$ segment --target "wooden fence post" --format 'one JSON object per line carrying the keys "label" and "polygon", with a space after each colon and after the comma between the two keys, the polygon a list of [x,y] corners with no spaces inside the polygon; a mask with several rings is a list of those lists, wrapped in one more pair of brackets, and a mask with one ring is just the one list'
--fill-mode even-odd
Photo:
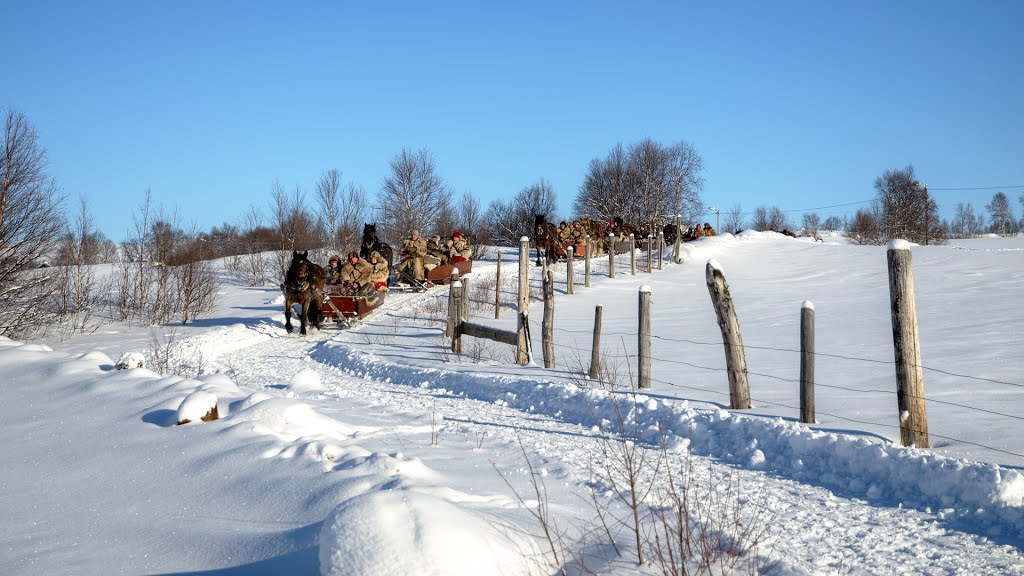
{"label": "wooden fence post", "polygon": [[930,448],[917,319],[916,314],[911,252],[909,243],[903,240],[893,240],[888,243],[887,256],[891,310],[891,319],[894,342],[897,386],[897,395],[902,445],[907,446],[915,445],[920,448]]}
{"label": "wooden fence post", "polygon": [[651,289],[649,285],[644,285],[639,290],[639,320],[638,343],[638,389],[651,389]]}
{"label": "wooden fence post", "polygon": [[529,259],[529,237],[523,236],[520,240],[519,269],[518,303],[517,310],[517,331],[518,335],[517,356],[520,365],[525,365],[529,363],[528,344],[526,340],[526,315],[528,311],[529,297],[528,275]]}
{"label": "wooden fence post", "polygon": [[569,246],[566,251],[567,257],[567,294],[574,294],[574,253],[575,249],[574,246]]}
{"label": "wooden fence post", "polygon": [[600,340],[602,324],[602,305],[598,304],[595,308],[595,314],[593,336],[591,364],[589,375],[591,379],[598,379],[600,375]]}
{"label": "wooden fence post", "polygon": [[450,284],[453,305],[450,308],[449,322],[453,325],[451,349],[455,353],[461,353],[462,315],[462,300],[464,294],[461,281],[455,281]]}
{"label": "wooden fence post", "polygon": [[816,423],[815,396],[814,384],[815,374],[815,311],[813,303],[809,301],[805,301],[802,306],[801,311],[800,336],[801,348],[800,377],[800,422],[810,424]]}
{"label": "wooden fence post", "polygon": [[630,254],[630,259],[631,275],[636,276],[636,258],[635,239],[634,234],[631,233],[629,236]]}
{"label": "wooden fence post", "polygon": [[653,236],[649,235],[647,239],[647,273],[651,273],[653,269],[653,248],[654,240]]}
{"label": "wooden fence post", "polygon": [[[465,322],[469,320],[470,312],[469,278],[470,277],[463,277],[460,282],[462,287],[461,289],[460,308],[460,316],[462,321]],[[452,280],[454,281],[459,278],[453,270],[453,275]]]}
{"label": "wooden fence post", "polygon": [[716,260],[710,259],[706,266],[706,282],[714,305],[724,344],[730,392],[730,405],[732,409],[747,409],[751,408],[745,353],[739,326],[729,289],[721,268]]}
{"label": "wooden fence post", "polygon": [[680,220],[677,214],[675,219],[676,229],[676,234],[674,246],[673,259],[673,264],[679,264],[681,261],[681,257],[680,244],[681,240],[682,232],[680,228]]}
{"label": "wooden fence post", "polygon": [[589,288],[591,286],[590,282],[591,264],[591,240],[589,234],[585,236],[585,281],[584,286]]}
{"label": "wooden fence post", "polygon": [[610,233],[608,235],[608,244],[609,266],[609,278],[615,279],[615,239],[614,234]]}
{"label": "wooden fence post", "polygon": [[499,249],[497,253],[497,267],[495,281],[495,319],[499,319],[500,315],[500,306],[501,302],[500,298],[501,294],[501,253]]}
{"label": "wooden fence post", "polygon": [[[448,314],[448,323],[445,332],[445,337],[450,338],[454,338],[454,329],[459,317],[457,313],[457,296],[455,289],[455,282],[458,278],[453,275],[453,280],[449,285]],[[457,271],[453,271],[453,274],[457,274]]]}
{"label": "wooden fence post", "polygon": [[554,282],[553,271],[549,270],[543,280],[544,304],[544,311],[542,321],[542,337],[543,359],[545,368],[555,368],[553,336],[554,312]]}
{"label": "wooden fence post", "polygon": [[664,241],[664,237],[663,230],[659,230],[658,235],[658,270],[663,270],[663,259]]}

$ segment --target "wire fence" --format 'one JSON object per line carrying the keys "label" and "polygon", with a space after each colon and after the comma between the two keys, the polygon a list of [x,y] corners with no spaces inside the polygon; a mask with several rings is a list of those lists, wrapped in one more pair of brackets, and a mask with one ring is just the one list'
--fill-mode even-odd
{"label": "wire fence", "polygon": [[[652,340],[663,343],[660,351],[654,351],[649,359],[655,364],[655,375],[650,378],[658,387],[691,392],[686,399],[720,405],[728,405],[718,401],[730,398],[730,392],[724,384],[728,367],[684,360],[688,356],[700,356],[698,349],[725,346],[721,339],[702,339],[651,334]],[[593,330],[558,328],[557,324],[551,328],[555,335],[553,346],[564,364],[569,357],[582,364],[584,357],[589,365]],[[602,346],[600,353],[603,362],[616,362],[634,370],[640,356],[630,351],[635,349],[638,332],[620,330],[602,331],[601,338],[622,338],[621,346]],[[930,404],[941,405],[987,416],[1016,426],[1024,417],[998,407],[984,407],[971,402],[933,396],[924,398],[910,394],[911,398],[922,399]],[[922,364],[913,367],[964,383],[986,383],[1013,390],[1024,389],[1024,383],[962,373],[948,368]],[[863,397],[887,397],[895,410],[897,389],[882,389],[873,386],[859,387],[815,377],[813,386]],[[893,380],[897,361],[893,358],[885,359],[815,350],[813,357],[852,363],[863,366],[891,367],[892,371],[883,378]],[[797,370],[802,350],[783,346],[743,344],[743,352],[756,351],[769,354],[773,365],[791,365]],[[885,417],[878,420],[859,418],[847,413],[816,410],[816,414],[839,421],[900,432],[900,427],[895,417]],[[1024,454],[973,440],[937,433],[933,429],[927,431],[930,436],[950,442],[977,447],[997,453],[1024,459]],[[749,399],[757,405],[775,407],[799,413],[800,407],[756,393],[756,387]],[[747,376],[799,386],[802,381],[798,378],[752,370],[748,366]],[[608,276],[608,258],[607,254],[591,261],[591,274]],[[707,382],[707,386],[693,385],[695,371],[723,375],[722,378],[701,380]],[[628,255],[615,256],[616,272],[623,268],[628,275],[631,268]],[[530,288],[534,300],[539,300],[541,280],[530,277]],[[673,370],[670,377],[658,373],[658,365],[683,367],[691,370]],[[540,319],[530,316],[529,323],[537,335],[542,333]],[[647,270],[645,250],[643,255],[636,259],[638,272]],[[582,275],[576,270],[577,292],[583,285]],[[665,345],[673,347],[671,357],[665,357]],[[496,290],[512,296],[511,290],[498,286]],[[585,365],[573,367],[585,373]],[[626,346],[626,338],[635,343],[630,346]],[[957,390],[971,390],[966,386],[959,386]],[[578,266],[584,264],[581,258],[575,262]],[[651,271],[657,271],[656,264],[651,266]],[[672,250],[669,244],[664,250]]]}

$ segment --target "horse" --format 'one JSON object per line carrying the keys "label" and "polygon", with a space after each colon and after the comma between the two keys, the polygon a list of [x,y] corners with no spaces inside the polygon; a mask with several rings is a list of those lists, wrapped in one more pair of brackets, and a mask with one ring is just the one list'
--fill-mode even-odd
{"label": "horse", "polygon": [[554,224],[547,222],[543,214],[535,214],[535,221],[534,236],[537,253],[536,266],[541,266],[541,249],[545,249],[545,260],[549,265],[555,262],[557,258],[558,238],[558,229]]}
{"label": "horse", "polygon": [[365,223],[359,253],[361,258],[368,260],[372,251],[377,251],[388,265],[389,276],[393,261],[393,250],[390,245],[379,240],[378,238],[375,224]]}
{"label": "horse", "polygon": [[664,240],[666,244],[674,244],[678,233],[678,229],[674,223],[668,223],[663,228],[663,232]]}
{"label": "horse", "polygon": [[324,290],[324,269],[308,260],[308,251],[301,252],[293,251],[292,261],[281,286],[285,299],[285,314],[286,320],[285,327],[288,333],[293,333],[293,326],[291,322],[292,305],[299,303],[301,307],[301,312],[298,316],[300,321],[300,335],[307,335],[307,322],[319,331],[321,327],[322,315],[322,301]]}

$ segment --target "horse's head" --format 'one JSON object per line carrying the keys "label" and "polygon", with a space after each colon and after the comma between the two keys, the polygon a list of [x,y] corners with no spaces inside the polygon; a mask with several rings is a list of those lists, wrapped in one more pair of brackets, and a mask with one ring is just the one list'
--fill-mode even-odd
{"label": "horse's head", "polygon": [[285,287],[293,291],[299,291],[303,290],[307,287],[310,280],[310,270],[311,264],[308,259],[308,251],[301,252],[293,251],[293,258],[285,279]]}
{"label": "horse's head", "polygon": [[377,241],[377,233],[375,224],[368,223],[364,223],[364,226],[362,238],[364,243],[369,243]]}

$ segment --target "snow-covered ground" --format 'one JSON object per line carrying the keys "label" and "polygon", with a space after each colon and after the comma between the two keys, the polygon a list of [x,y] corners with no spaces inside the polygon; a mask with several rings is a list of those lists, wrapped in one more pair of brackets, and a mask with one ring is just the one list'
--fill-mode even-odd
{"label": "snow-covered ground", "polygon": [[[607,259],[595,260],[591,288],[582,288],[583,263],[578,261],[576,295],[567,295],[564,266],[556,269],[556,369],[514,365],[511,347],[465,338],[461,357],[450,353],[440,320],[446,313],[446,287],[423,294],[390,294],[381,310],[353,329],[300,337],[284,333],[279,290],[224,283],[220,309],[194,325],[142,329],[106,324],[92,334],[41,343],[0,342],[0,441],[5,448],[0,477],[0,574],[137,574],[209,571],[229,574],[546,574],[579,572],[577,561],[598,574],[660,574],[656,558],[638,567],[633,534],[607,515],[628,519],[619,480],[625,459],[633,458],[647,508],[663,502],[673,486],[692,489],[691,510],[724,541],[742,542],[743,530],[725,528],[727,518],[759,535],[758,545],[739,557],[735,566],[781,574],[1024,574],[1024,365],[1021,298],[1024,288],[1024,238],[985,238],[912,249],[932,450],[900,448],[885,249],[748,232],[685,244],[682,264],[631,276],[627,257],[619,257],[616,278],[607,278]],[[723,347],[705,281],[705,263],[719,261],[729,283],[743,333],[754,409],[730,412]],[[476,261],[468,283],[475,323],[514,328],[515,255],[507,250],[502,257],[502,319],[493,319],[495,259]],[[812,301],[816,315],[817,425],[796,424],[799,405],[799,317],[803,302]],[[645,284],[653,291],[652,389],[639,394],[628,388],[636,372],[638,291]],[[595,305],[603,306],[602,353],[615,388],[587,380]],[[152,353],[159,346],[169,353],[177,374],[113,367],[125,352]],[[531,306],[532,340],[540,363],[541,303]],[[535,516],[541,511],[555,534],[555,553]],[[221,419],[200,423],[213,395]]]}

